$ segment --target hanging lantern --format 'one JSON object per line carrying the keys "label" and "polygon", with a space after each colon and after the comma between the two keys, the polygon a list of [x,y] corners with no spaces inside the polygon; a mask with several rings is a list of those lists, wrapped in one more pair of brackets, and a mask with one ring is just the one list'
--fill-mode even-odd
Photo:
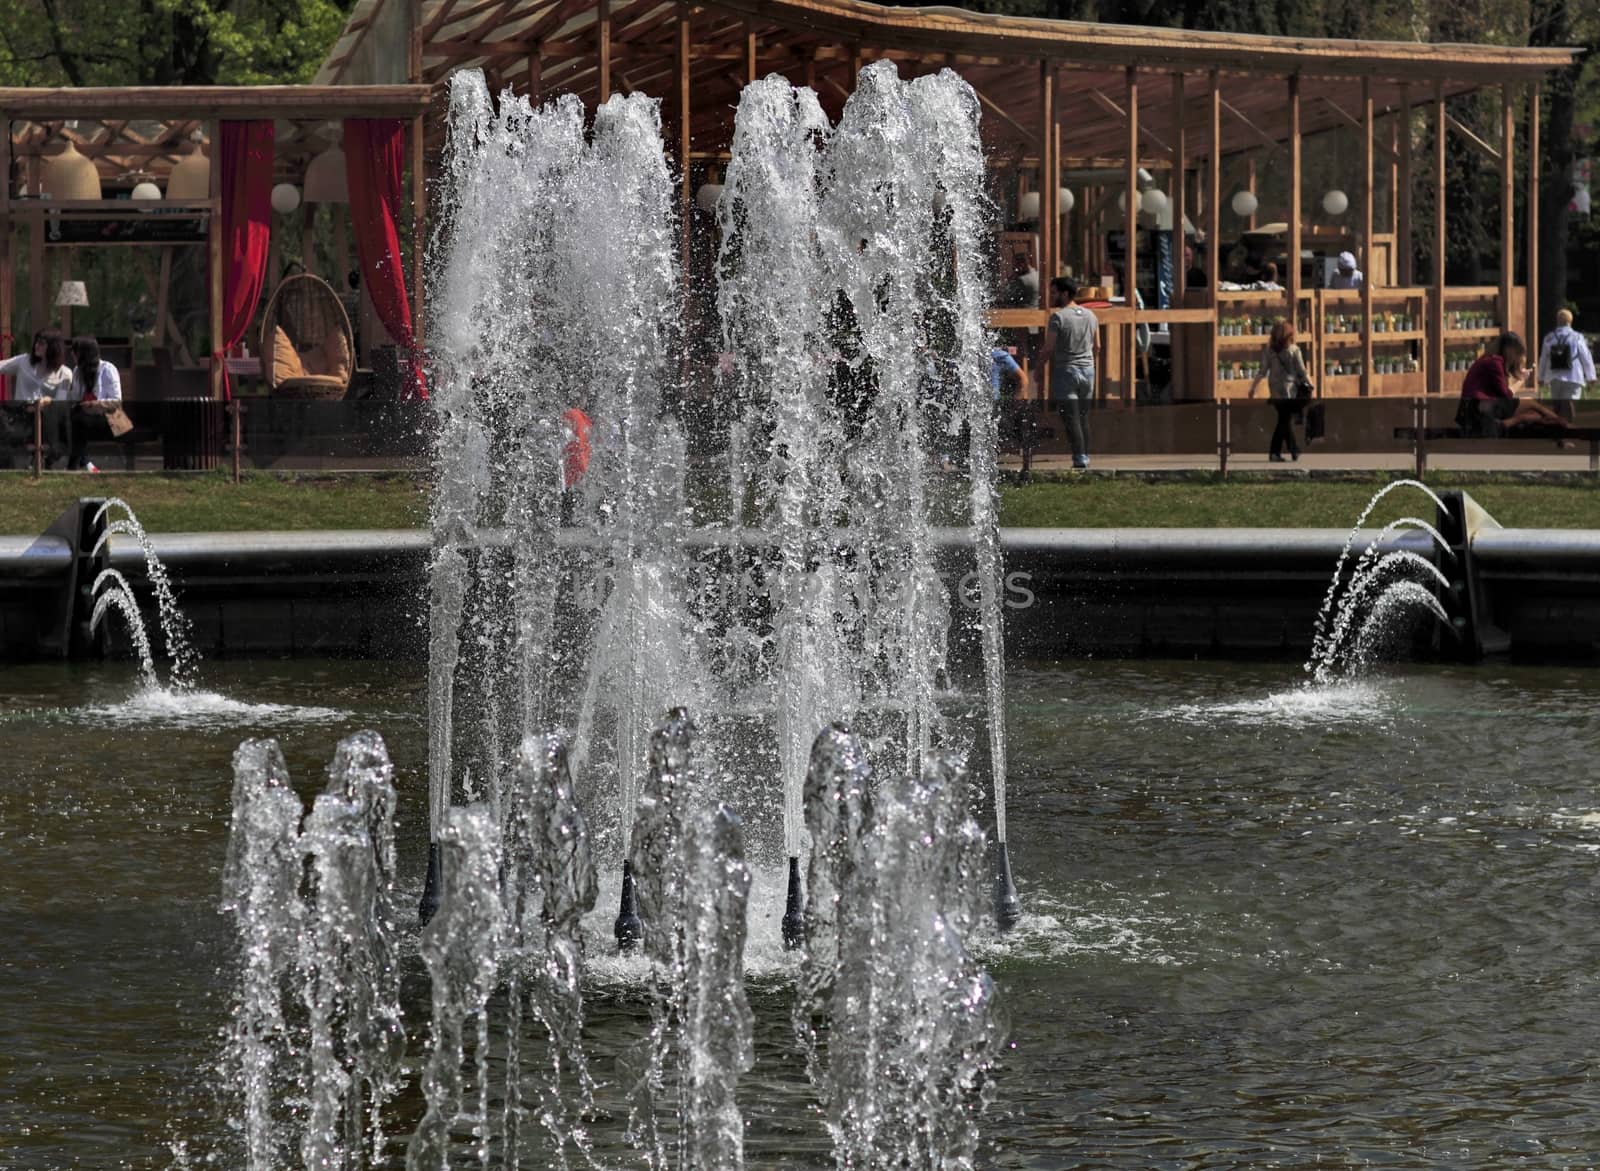
{"label": "hanging lantern", "polygon": [[1018,219],[1022,222],[1035,222],[1040,218],[1041,210],[1041,200],[1040,193],[1036,191],[1030,191],[1023,194],[1020,198],[1018,206]]}
{"label": "hanging lantern", "polygon": [[1342,190],[1334,189],[1327,192],[1322,199],[1322,205],[1325,212],[1331,216],[1341,216],[1348,210],[1349,204],[1348,196]]}
{"label": "hanging lantern", "polygon": [[701,185],[696,192],[696,205],[703,213],[712,214],[716,211],[724,190],[724,184],[708,182]]}
{"label": "hanging lantern", "polygon": [[1150,188],[1141,193],[1140,200],[1141,211],[1152,216],[1159,216],[1168,209],[1168,201],[1163,191],[1157,188]]}
{"label": "hanging lantern", "polygon": [[67,140],[63,151],[43,159],[41,179],[42,193],[56,200],[101,200],[102,192],[98,172],[93,162],[79,152],[72,140]]}
{"label": "hanging lantern", "polygon": [[271,206],[276,213],[283,215],[288,215],[295,211],[301,204],[301,194],[298,188],[289,183],[279,183],[272,188],[270,195]]}
{"label": "hanging lantern", "polygon": [[168,180],[166,197],[169,202],[190,202],[207,200],[210,196],[210,163],[200,147],[200,132],[196,131],[192,137],[193,146],[190,152],[174,167]]}
{"label": "hanging lantern", "polygon": [[142,202],[150,202],[162,200],[162,191],[153,181],[145,180],[136,184],[131,191],[131,199]]}
{"label": "hanging lantern", "polygon": [[1246,218],[1253,216],[1258,209],[1259,203],[1255,194],[1247,190],[1241,190],[1232,196],[1231,207],[1237,217]]}
{"label": "hanging lantern", "polygon": [[1061,214],[1065,214],[1069,213],[1075,208],[1075,197],[1070,188],[1062,187],[1058,191],[1058,197]]}
{"label": "hanging lantern", "polygon": [[349,203],[348,180],[345,156],[341,148],[335,145],[327,148],[313,158],[307,167],[304,180],[303,199],[309,203]]}

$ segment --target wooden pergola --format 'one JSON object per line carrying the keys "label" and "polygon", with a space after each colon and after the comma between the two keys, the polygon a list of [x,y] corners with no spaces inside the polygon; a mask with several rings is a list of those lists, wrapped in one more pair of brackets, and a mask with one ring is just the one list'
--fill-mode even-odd
{"label": "wooden pergola", "polygon": [[[74,236],[66,247],[150,244],[162,247],[162,305],[157,314],[157,330],[172,328],[164,304],[172,239],[146,233],[117,238],[113,224],[151,225],[153,210],[203,226],[190,242],[204,245],[207,251],[209,337],[221,337],[225,255],[219,215],[222,167],[211,165],[209,194],[203,199],[147,203],[127,198],[132,177],[158,181],[162,189],[193,134],[202,144],[217,142],[216,123],[225,120],[271,120],[276,124],[275,161],[278,177],[299,183],[308,160],[330,142],[325,127],[346,118],[400,119],[413,123],[413,148],[420,143],[430,90],[419,84],[358,86],[160,87],[25,89],[0,87],[0,120],[8,129],[0,138],[0,175],[14,176],[0,202],[0,320],[9,330],[15,306],[14,228],[28,226],[30,294],[34,329],[48,323],[44,254],[52,244],[45,222],[90,221],[105,227],[105,239],[86,243]],[[106,197],[95,201],[41,199],[42,160],[46,146],[63,138],[95,163]],[[412,297],[420,315],[422,290],[423,167],[414,165],[415,236],[413,240]],[[209,374],[212,394],[222,394],[223,368],[213,362]]]}
{"label": "wooden pergola", "polygon": [[[1186,378],[1200,385],[1205,364],[1260,344],[1255,332],[1234,343],[1218,325],[1231,307],[1255,321],[1289,315],[1330,371],[1337,353],[1358,373],[1328,379],[1327,394],[1440,392],[1448,341],[1472,342],[1514,323],[1538,334],[1538,305],[1516,283],[1516,114],[1525,91],[1531,111],[1528,159],[1537,160],[1539,86],[1546,73],[1569,65],[1576,51],[1253,36],[991,16],[944,8],[895,8],[843,0],[360,0],[316,80],[329,86],[402,80],[437,87],[457,68],[481,67],[495,92],[504,86],[537,99],[567,91],[593,106],[616,92],[643,92],[661,98],[687,222],[693,210],[695,177],[725,159],[740,88],[775,71],[814,89],[835,118],[864,63],[889,58],[908,77],[952,67],[973,85],[983,107],[985,146],[1039,194],[1037,265],[1044,278],[1061,271],[1075,238],[1081,264],[1093,250],[1088,235],[1109,216],[1120,220],[1126,272],[1138,274],[1139,199],[1116,197],[1140,189],[1140,169],[1169,175],[1175,295],[1170,308],[1110,310],[1112,366],[1134,370],[1134,322],[1167,323],[1184,338]],[[1304,287],[1299,259],[1313,226],[1304,212],[1304,143],[1332,130],[1360,134],[1363,164],[1350,199],[1349,237],[1367,273],[1393,269],[1391,285],[1340,296]],[[1219,290],[1215,260],[1225,230],[1223,177],[1230,160],[1267,149],[1286,186],[1284,293],[1248,296]],[[1502,246],[1496,287],[1451,290],[1445,286],[1445,136],[1459,136],[1497,170]],[[1415,285],[1410,204],[1420,194],[1434,203],[1431,282]],[[1483,133],[1452,116],[1449,99],[1487,90],[1499,93],[1499,127]],[[1182,257],[1190,222],[1214,250],[1207,287],[1188,290]],[[1411,143],[1423,118],[1435,125],[1431,192],[1416,192]],[[1526,286],[1537,286],[1538,167],[1527,166]],[[1374,195],[1381,178],[1392,190],[1388,250],[1375,254]],[[1065,215],[1058,194],[1068,174],[1101,175],[1078,194],[1075,215]],[[1043,309],[996,310],[996,326],[1037,326]],[[1416,346],[1407,370],[1380,375],[1391,350]],[[1210,393],[1228,395],[1222,369]],[[1131,400],[1132,376],[1122,378],[1121,396]],[[1245,186],[1256,185],[1252,156]],[[1493,327],[1480,319],[1492,302]]]}

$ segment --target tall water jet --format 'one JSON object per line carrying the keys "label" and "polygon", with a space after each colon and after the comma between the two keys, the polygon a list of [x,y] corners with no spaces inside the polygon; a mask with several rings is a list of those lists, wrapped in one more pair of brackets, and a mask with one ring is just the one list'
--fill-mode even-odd
{"label": "tall water jet", "polygon": [[[497,984],[505,927],[500,880],[501,850],[495,818],[484,804],[450,808],[439,830],[439,851],[443,881],[439,910],[423,931],[420,950],[432,982],[431,1050],[421,1077],[427,1109],[407,1148],[407,1171],[442,1171],[451,1165],[451,1134],[463,1125],[473,1137],[475,1159],[485,1167],[489,1166],[490,1144],[488,1001]],[[466,1058],[466,1027],[470,1021],[476,1026],[473,1048],[474,1086],[468,1087],[462,1074]],[[478,1091],[470,1104],[466,1099],[469,1087]]]}
{"label": "tall water jet", "polygon": [[987,1072],[994,1061],[999,1036],[992,1013],[994,987],[965,946],[977,917],[976,889],[985,848],[982,832],[966,813],[966,781],[960,766],[948,757],[933,757],[916,774],[899,777],[879,786],[850,872],[837,900],[838,951],[828,998],[830,1025],[826,1062],[820,1080],[839,1167],[907,1166],[969,1169],[974,1163]]}
{"label": "tall water jet", "polygon": [[309,859],[311,902],[300,967],[308,1024],[305,1123],[299,1146],[305,1165],[355,1167],[379,1160],[383,1145],[382,1106],[396,1092],[404,1044],[392,900],[394,788],[386,748],[377,733],[364,732],[341,741],[329,769],[327,789],[315,800],[301,842]]}
{"label": "tall water jet", "polygon": [[565,1166],[567,1144],[586,1150],[581,1118],[593,1101],[593,1085],[582,1043],[583,1012],[581,919],[597,901],[597,877],[587,827],[576,803],[564,741],[557,735],[532,738],[523,745],[512,778],[502,872],[502,900],[508,919],[506,1078],[501,1156],[506,1165],[515,1166],[519,1151],[522,1107],[521,1032],[524,998],[547,1035],[550,1053],[537,1115],[556,1147],[557,1166]]}
{"label": "tall water jet", "polygon": [[232,821],[223,873],[223,911],[233,916],[240,960],[224,1066],[225,1078],[241,1097],[245,1171],[276,1171],[292,1158],[287,1112],[282,1104],[297,1080],[292,1055],[294,1044],[284,1010],[282,991],[296,969],[305,911],[299,895],[304,861],[298,843],[303,806],[289,784],[287,767],[275,741],[247,739],[235,751]]}
{"label": "tall water jet", "polygon": [[783,929],[785,945],[798,946],[799,860],[803,846],[802,796],[809,743],[825,720],[854,711],[854,682],[838,632],[847,601],[840,587],[841,542],[830,534],[845,503],[839,452],[845,439],[843,421],[828,388],[828,369],[816,359],[824,344],[831,290],[819,246],[818,167],[830,127],[814,92],[773,75],[746,87],[738,105],[724,193],[719,209],[718,305],[726,350],[734,356],[733,393],[744,409],[737,433],[760,435],[759,445],[732,444],[738,481],[731,492],[737,510],[744,504],[744,484],[753,467],[757,514],[775,548],[776,572],[771,622],[773,704],[783,796],[784,856],[790,860],[790,883]]}

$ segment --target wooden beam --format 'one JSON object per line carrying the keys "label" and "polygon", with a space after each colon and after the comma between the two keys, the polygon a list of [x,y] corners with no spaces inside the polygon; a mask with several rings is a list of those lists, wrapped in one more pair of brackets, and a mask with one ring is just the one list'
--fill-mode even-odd
{"label": "wooden beam", "polygon": [[[1126,122],[1129,114],[1112,99],[1096,88],[1085,91],[1085,95],[1092,103],[1119,120]],[[1140,133],[1153,147],[1166,156],[1171,157],[1173,153],[1172,148],[1146,127]]]}
{"label": "wooden beam", "polygon": [[1414,192],[1412,148],[1413,127],[1409,83],[1402,83],[1400,89],[1400,108],[1397,115],[1398,137],[1398,150],[1396,192],[1396,225],[1398,260],[1398,278],[1401,287],[1412,287],[1414,283],[1414,248],[1411,208]]}
{"label": "wooden beam", "polygon": [[1542,326],[1539,299],[1540,273],[1539,239],[1540,223],[1539,217],[1541,153],[1540,134],[1541,83],[1535,81],[1529,86],[1528,103],[1528,141],[1526,149],[1527,162],[1525,295],[1526,323],[1525,339],[1531,356],[1537,359]]}
{"label": "wooden beam", "polygon": [[1430,389],[1435,393],[1444,393],[1444,335],[1446,280],[1447,228],[1446,179],[1448,114],[1445,102],[1444,82],[1434,82],[1434,141],[1433,178],[1434,236],[1432,248],[1433,272],[1433,285],[1430,309],[1432,318],[1429,345]]}
{"label": "wooden beam", "polygon": [[1507,330],[1515,327],[1512,318],[1512,293],[1515,275],[1514,171],[1515,155],[1514,145],[1515,113],[1512,84],[1508,82],[1502,86],[1501,179],[1501,223],[1500,314],[1501,328]]}
{"label": "wooden beam", "polygon": [[1447,122],[1449,127],[1465,138],[1472,147],[1486,158],[1497,164],[1501,163],[1501,152],[1488,143],[1470,128],[1453,116],[1447,114]]}
{"label": "wooden beam", "polygon": [[[1318,96],[1321,103],[1335,114],[1339,119],[1358,131],[1362,130],[1363,124],[1361,119],[1345,110],[1331,95],[1323,94]],[[1384,156],[1386,160],[1395,160],[1395,155],[1392,149],[1385,146],[1381,143],[1374,143],[1374,150]]]}
{"label": "wooden beam", "polygon": [[1360,393],[1364,398],[1372,394],[1373,332],[1373,256],[1375,167],[1374,162],[1374,106],[1371,78],[1362,78],[1363,173],[1363,203],[1360,251],[1362,273],[1361,302],[1363,320],[1362,339],[1362,367],[1360,379]]}
{"label": "wooden beam", "polygon": [[1222,108],[1230,114],[1245,127],[1264,145],[1274,150],[1282,150],[1282,144],[1234,106],[1223,99],[1221,103]]}
{"label": "wooden beam", "polygon": [[[1288,228],[1287,269],[1283,281],[1288,297],[1288,321],[1296,327],[1301,283],[1301,264],[1303,205],[1303,154],[1301,94],[1301,77],[1296,74],[1289,77],[1287,97],[1289,172],[1287,220]],[[1320,355],[1313,354],[1313,364]]]}
{"label": "wooden beam", "polygon": [[973,90],[981,105],[1016,131],[1025,141],[1036,149],[1039,149],[1041,140],[1037,134],[1026,127],[973,84]]}
{"label": "wooden beam", "polygon": [[[1138,249],[1138,216],[1140,203],[1138,187],[1139,101],[1138,70],[1130,64],[1125,70],[1125,93],[1127,132],[1124,174],[1125,190],[1124,211],[1125,251],[1124,293],[1126,307],[1131,311],[1137,309]],[[1123,401],[1125,406],[1132,406],[1136,400],[1137,366],[1136,330],[1129,325],[1123,338]]]}
{"label": "wooden beam", "polygon": [[1205,200],[1208,291],[1208,306],[1215,309],[1218,303],[1217,294],[1221,276],[1220,205],[1222,155],[1220,74],[1213,68],[1208,77],[1208,134],[1210,146],[1206,177]]}
{"label": "wooden beam", "polygon": [[743,42],[743,50],[744,80],[745,84],[753,84],[758,78],[757,47],[757,38],[754,26],[751,22],[746,21],[744,29]]}
{"label": "wooden beam", "polygon": [[286,85],[230,87],[218,86],[39,88],[0,88],[0,107],[8,110],[15,121],[80,120],[103,118],[109,110],[130,120],[187,119],[198,121],[274,119],[308,121],[329,121],[352,117],[413,117],[429,108],[429,87],[411,84],[372,86]]}

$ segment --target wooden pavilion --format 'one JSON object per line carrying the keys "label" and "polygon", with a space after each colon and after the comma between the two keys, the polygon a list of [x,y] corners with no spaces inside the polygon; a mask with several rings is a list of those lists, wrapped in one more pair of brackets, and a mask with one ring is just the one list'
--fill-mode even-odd
{"label": "wooden pavilion", "polygon": [[[321,84],[444,83],[456,68],[482,67],[492,85],[539,97],[570,91],[592,106],[615,92],[641,91],[661,98],[687,222],[695,213],[695,192],[727,156],[734,106],[742,84],[775,71],[814,88],[835,117],[863,64],[888,57],[909,77],[950,66],[978,91],[1003,217],[1028,233],[1040,274],[1071,270],[1092,285],[1111,259],[1140,280],[1153,253],[1166,252],[1165,306],[1108,311],[1104,391],[1132,400],[1136,323],[1171,326],[1175,387],[1188,399],[1240,393],[1269,320],[1291,314],[1322,372],[1321,391],[1332,396],[1439,393],[1459,345],[1475,346],[1502,327],[1539,333],[1540,309],[1517,281],[1518,227],[1525,231],[1525,288],[1537,285],[1538,167],[1526,166],[1527,223],[1515,224],[1519,110],[1529,110],[1527,157],[1536,161],[1540,79],[1572,61],[1570,50],[1264,37],[990,16],[943,8],[892,8],[846,0],[360,0],[317,78]],[[1445,286],[1445,136],[1465,140],[1498,174],[1501,238],[1498,281],[1466,288]],[[1335,132],[1359,138],[1359,156],[1340,223],[1318,223],[1306,210],[1324,194],[1305,190],[1305,143]],[[1281,290],[1228,290],[1219,279],[1224,241],[1255,229],[1285,260]],[[1355,252],[1369,280],[1356,292],[1320,288],[1311,262],[1317,244]],[[1478,130],[1457,117],[1450,99],[1484,90],[1495,94],[1498,127]],[[1432,202],[1429,273],[1415,273],[1411,205]],[[1203,244],[1209,270],[1203,287],[1187,288],[1186,245]],[[996,308],[995,326],[1037,327],[1040,308]],[[1267,187],[1279,191],[1278,225],[1264,225]],[[1413,145],[1431,125],[1432,161],[1413,159]],[[1157,200],[1126,197],[1155,186]]]}
{"label": "wooden pavilion", "polygon": [[[11,352],[18,304],[16,275],[19,245],[27,247],[27,320],[20,327],[31,332],[57,318],[47,274],[68,275],[71,255],[98,248],[132,248],[155,303],[155,344],[186,348],[168,303],[175,252],[203,248],[207,309],[206,352],[220,353],[229,260],[223,204],[224,164],[217,163],[218,128],[226,122],[266,125],[270,172],[256,175],[263,185],[255,198],[265,200],[267,183],[303,184],[312,159],[338,142],[333,125],[344,119],[393,120],[415,126],[408,141],[419,144],[429,92],[418,84],[360,86],[164,87],[32,89],[0,88],[0,120],[8,130],[0,139],[7,188],[0,202],[0,320],[6,352]],[[67,150],[92,162],[98,199],[53,198],[46,177],[54,159]],[[213,397],[221,397],[228,366],[202,354],[191,365]],[[281,272],[276,213],[264,286],[246,314],[253,320]],[[412,251],[411,294],[420,313],[422,216],[416,216]],[[176,174],[200,153],[200,189],[179,193]],[[313,269],[310,230],[302,231],[304,258]],[[342,252],[345,222],[341,214],[333,228]],[[421,190],[423,167],[413,167],[414,193]],[[300,211],[309,226],[316,208],[308,201]]]}

